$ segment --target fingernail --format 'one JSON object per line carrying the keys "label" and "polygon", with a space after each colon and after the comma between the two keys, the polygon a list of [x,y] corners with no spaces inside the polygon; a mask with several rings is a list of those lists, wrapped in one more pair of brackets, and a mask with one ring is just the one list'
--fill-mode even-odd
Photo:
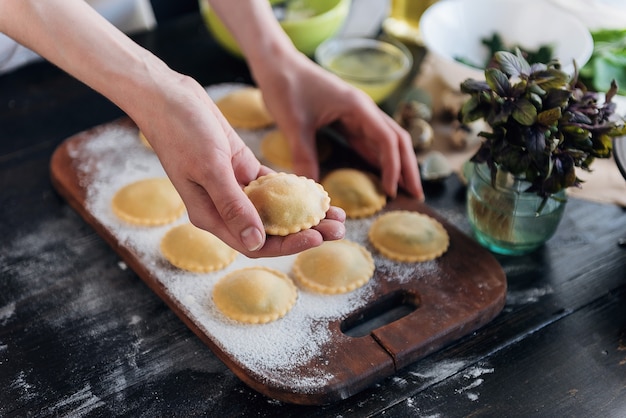
{"label": "fingernail", "polygon": [[241,233],[241,239],[245,247],[250,251],[257,251],[263,246],[264,242],[263,236],[257,228],[253,227],[249,227]]}

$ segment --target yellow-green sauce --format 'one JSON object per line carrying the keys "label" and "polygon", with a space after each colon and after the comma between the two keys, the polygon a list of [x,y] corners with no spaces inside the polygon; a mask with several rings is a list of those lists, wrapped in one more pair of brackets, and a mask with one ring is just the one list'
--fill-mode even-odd
{"label": "yellow-green sauce", "polygon": [[362,47],[343,51],[329,61],[327,67],[346,81],[367,93],[375,101],[379,103],[391,94],[402,80],[402,76],[406,73],[408,62],[405,56],[399,51],[385,50],[369,47]]}

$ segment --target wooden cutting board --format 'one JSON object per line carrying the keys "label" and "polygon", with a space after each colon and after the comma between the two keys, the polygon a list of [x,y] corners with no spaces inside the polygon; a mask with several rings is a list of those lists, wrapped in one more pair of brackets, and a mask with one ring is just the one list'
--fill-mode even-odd
{"label": "wooden cutting board", "polygon": [[[120,231],[125,227],[113,223],[97,205],[89,203],[96,185],[100,188],[107,177],[97,173],[105,166],[122,177],[127,166],[159,164],[157,158],[137,140],[137,129],[129,119],[124,118],[78,134],[64,141],[53,154],[50,167],[53,186],[119,255],[123,260],[240,379],[260,393],[284,402],[319,405],[347,398],[413,362],[476,330],[494,318],[504,306],[506,293],[506,276],[495,258],[426,205],[403,196],[389,202],[384,211],[399,209],[417,211],[430,215],[443,224],[450,236],[450,246],[447,252],[436,260],[423,263],[397,263],[384,259],[367,242],[366,233],[369,220],[347,222],[348,236],[368,248],[374,255],[377,271],[369,284],[347,296],[319,296],[301,291],[295,308],[284,318],[271,325],[238,325],[216,316],[206,297],[209,286],[196,292],[195,286],[210,282],[219,274],[178,277],[180,273],[159,258],[156,252],[144,251],[131,239],[145,231],[129,228],[121,238]],[[324,312],[323,306],[341,307],[334,316]],[[248,346],[258,345],[258,352],[241,353]],[[181,281],[186,281],[184,293],[176,293]],[[249,259],[234,262],[234,269],[240,263],[252,263]],[[254,260],[261,265],[275,260]],[[302,322],[310,329],[303,334]],[[299,302],[311,308],[298,308]],[[288,259],[280,261],[288,267]],[[298,314],[305,318],[299,323]],[[283,357],[291,360],[281,363]],[[297,336],[305,336],[300,342]]]}

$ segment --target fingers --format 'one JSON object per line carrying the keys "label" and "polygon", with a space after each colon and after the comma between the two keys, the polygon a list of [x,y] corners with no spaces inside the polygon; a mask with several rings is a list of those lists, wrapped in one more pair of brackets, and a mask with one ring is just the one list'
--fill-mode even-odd
{"label": "fingers", "polygon": [[195,226],[209,231],[221,239],[230,246],[238,251],[243,252],[257,251],[265,242],[265,233],[260,219],[256,210],[238,184],[234,187],[223,184],[223,189],[219,199],[212,199],[205,187],[198,184],[190,183],[183,188],[179,187],[179,191],[185,203],[190,220]]}
{"label": "fingers", "polygon": [[264,247],[259,250],[254,252],[244,252],[245,255],[251,258],[283,256],[284,255],[295,254],[320,245],[325,241],[344,239],[345,235],[345,213],[342,209],[335,207],[331,207],[327,213],[327,216],[315,227],[282,237],[283,236],[267,236]]}
{"label": "fingers", "polygon": [[346,215],[342,208],[336,207],[331,207],[328,212],[326,218],[321,221],[317,226],[313,228],[321,234],[324,241],[338,240],[345,238],[345,225]]}
{"label": "fingers", "polygon": [[388,115],[376,108],[376,109],[363,110],[360,116],[352,118],[344,118],[340,121],[341,125],[341,131],[354,149],[369,163],[380,169],[381,173],[381,183],[386,194],[392,198],[396,196],[398,185],[402,186],[408,193],[420,200],[424,199],[417,161],[408,132],[403,129]]}
{"label": "fingers", "polygon": [[315,146],[315,140],[313,139],[300,142],[294,141],[295,142],[290,141],[292,152],[292,168],[293,172],[299,175],[307,177],[317,181],[320,173],[317,152]]}
{"label": "fingers", "polygon": [[389,116],[385,115],[390,126],[397,136],[397,148],[399,152],[400,164],[400,170],[399,183],[407,192],[421,201],[424,201],[425,198],[421,182],[417,160],[409,133],[403,129],[394,121]]}
{"label": "fingers", "polygon": [[[342,239],[345,235],[345,212],[337,207],[331,207],[322,221],[314,228],[284,237],[266,236],[262,223],[256,209],[242,189],[240,183],[246,183],[271,170],[259,165],[256,173],[242,168],[215,170],[216,160],[210,169],[203,170],[208,173],[203,185],[195,184],[187,191],[185,200],[190,220],[194,225],[210,231],[239,252],[251,258],[282,256],[299,252],[320,245],[323,241]],[[237,163],[235,167],[248,165]]]}
{"label": "fingers", "polygon": [[299,175],[307,177],[317,181],[319,178],[319,164],[316,145],[315,128],[310,126],[302,117],[299,123],[295,123],[297,118],[290,119],[286,125],[281,129],[287,139],[291,151],[292,165],[293,172]]}

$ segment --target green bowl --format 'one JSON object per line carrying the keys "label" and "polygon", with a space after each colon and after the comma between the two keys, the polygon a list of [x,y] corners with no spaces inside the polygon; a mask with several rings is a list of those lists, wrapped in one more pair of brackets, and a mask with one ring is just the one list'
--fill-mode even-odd
{"label": "green bowl", "polygon": [[[280,25],[293,42],[296,48],[308,56],[312,57],[318,45],[335,35],[342,26],[346,19],[350,8],[351,0],[300,0],[306,2],[306,7],[314,12],[312,17],[281,21]],[[220,45],[235,56],[244,57],[237,43],[230,33],[211,8],[207,0],[199,0],[200,10],[204,21],[209,31]],[[278,3],[278,0],[270,0],[270,3]]]}

